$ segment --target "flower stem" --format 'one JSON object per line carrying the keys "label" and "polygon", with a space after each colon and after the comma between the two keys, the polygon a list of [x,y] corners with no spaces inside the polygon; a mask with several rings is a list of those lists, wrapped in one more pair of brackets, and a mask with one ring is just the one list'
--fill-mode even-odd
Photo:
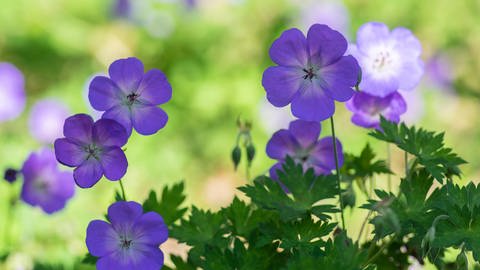
{"label": "flower stem", "polygon": [[[391,154],[390,145],[387,141],[386,145],[387,155],[387,163],[388,169],[392,170],[391,169]],[[388,191],[391,192],[391,174],[389,174],[388,173],[387,178]]]}
{"label": "flower stem", "polygon": [[338,192],[340,207],[341,213],[342,227],[345,231],[345,229],[344,208],[342,196],[341,191],[341,184],[339,168],[338,155],[337,150],[336,139],[334,123],[333,115],[330,119],[331,124],[332,136],[334,152],[335,164],[337,180]]}
{"label": "flower stem", "polygon": [[125,190],[121,179],[120,178],[119,183],[121,188],[122,196],[123,200],[126,201],[127,201],[126,196]]}
{"label": "flower stem", "polygon": [[405,171],[405,178],[409,177],[408,176],[409,169],[408,168],[408,152],[406,151],[404,151],[404,155]]}

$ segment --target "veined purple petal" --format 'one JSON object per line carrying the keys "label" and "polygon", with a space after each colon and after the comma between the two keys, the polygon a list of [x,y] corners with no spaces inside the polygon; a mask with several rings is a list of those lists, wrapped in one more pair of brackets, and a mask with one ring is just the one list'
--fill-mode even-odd
{"label": "veined purple petal", "polygon": [[86,243],[88,250],[90,254],[97,257],[101,257],[109,254],[116,251],[120,242],[117,234],[109,223],[101,220],[94,220],[89,223],[87,228],[87,232]]}
{"label": "veined purple petal", "polygon": [[341,33],[330,28],[329,26],[321,24],[314,24],[309,30],[307,36],[307,42],[311,61],[319,66],[326,66],[336,62],[339,58],[343,56],[347,48],[348,44],[345,38]]}
{"label": "veined purple petal", "polygon": [[134,226],[134,237],[136,242],[149,245],[156,246],[164,242],[168,239],[168,229],[161,216],[154,212],[149,212],[142,215],[136,222]]}
{"label": "veined purple petal", "polygon": [[134,57],[129,58],[116,60],[112,63],[109,68],[109,73],[111,80],[115,82],[118,87],[125,93],[128,94],[137,89],[143,77],[144,67],[142,62],[138,59]]}
{"label": "veined purple petal", "polygon": [[290,67],[276,66],[274,67],[270,67],[264,71],[262,80],[262,84],[265,89],[267,94],[267,98],[274,106],[281,107],[285,106],[291,102],[298,92],[302,88],[304,81],[303,77],[304,75],[301,69]]}
{"label": "veined purple petal", "polygon": [[141,101],[150,104],[155,105],[159,105],[165,103],[171,99],[172,95],[172,88],[166,77],[164,73],[157,69],[152,69],[147,72],[144,76],[138,88],[138,92],[140,96]]}
{"label": "veined purple petal", "polygon": [[122,92],[112,80],[106,77],[102,76],[96,76],[91,82],[89,88],[88,98],[92,107],[96,110],[103,111],[107,110],[113,107],[121,102],[121,96]]}
{"label": "veined purple petal", "polygon": [[325,90],[327,95],[336,100],[343,102],[349,100],[353,95],[355,91],[351,88],[356,85],[360,71],[360,67],[354,57],[350,56],[345,56],[340,58],[340,60],[331,65],[322,68],[321,73],[321,77],[324,82],[321,86]]}
{"label": "veined purple petal", "polygon": [[320,123],[300,120],[292,121],[289,126],[289,130],[291,134],[296,140],[299,144],[299,146],[306,149],[314,145],[318,138],[320,134],[321,128]]}
{"label": "veined purple petal", "polygon": [[91,158],[86,160],[79,166],[75,169],[73,174],[75,181],[79,187],[84,188],[89,188],[96,184],[102,177],[103,175],[102,167],[99,161]]}
{"label": "veined purple petal", "polygon": [[267,144],[266,151],[267,155],[271,158],[281,160],[285,159],[287,155],[293,157],[298,146],[296,142],[289,131],[283,129],[274,133],[272,137]]}
{"label": "veined purple petal", "polygon": [[56,140],[54,144],[55,154],[58,161],[62,164],[71,167],[80,166],[78,165],[82,164],[86,157],[86,153],[79,144],[74,143],[68,139],[64,138]]}
{"label": "veined purple petal", "polygon": [[118,147],[112,147],[105,149],[101,155],[100,162],[102,166],[103,172],[106,178],[113,181],[120,180],[125,174],[127,170],[128,164],[127,159],[123,151]]}
{"label": "veined purple petal", "polygon": [[161,109],[155,106],[149,106],[140,104],[132,106],[132,120],[133,126],[138,133],[144,135],[150,135],[155,133],[161,129],[165,126],[168,120],[168,115]]}
{"label": "veined purple petal", "polygon": [[156,270],[160,269],[163,265],[164,259],[164,255],[158,248],[149,246],[142,246],[140,250],[132,249],[126,252],[119,250],[108,255],[100,258],[97,262],[96,266],[98,270],[109,270],[113,269],[118,270],[130,270],[134,269],[149,270]]}
{"label": "veined purple petal", "polygon": [[124,127],[128,137],[131,135],[132,131],[132,118],[130,110],[127,106],[122,105],[118,105],[108,110],[102,115],[102,119],[109,119],[114,120],[119,123]]}
{"label": "veined purple petal", "polygon": [[298,29],[294,28],[283,32],[281,36],[273,42],[269,52],[271,57],[272,61],[279,65],[283,66],[298,67],[302,68],[306,65],[308,61],[307,44],[304,34]]}
{"label": "veined purple petal", "polygon": [[94,122],[91,116],[84,114],[76,114],[66,119],[64,124],[63,133],[66,138],[79,143],[84,143],[88,144],[92,139],[92,130]]}
{"label": "veined purple petal", "polygon": [[291,105],[292,113],[297,117],[304,120],[311,121],[322,121],[330,117],[334,114],[335,108],[333,99],[329,98],[324,91],[319,86],[315,86],[313,83],[309,83],[309,85],[305,88],[304,92],[294,98]]}
{"label": "veined purple petal", "polygon": [[[333,138],[329,136],[319,140],[317,144],[312,152],[312,158],[314,161],[313,163],[317,166],[329,171],[335,170],[335,154],[333,146]],[[344,162],[342,145],[338,139],[336,139],[336,145],[339,168],[343,167],[343,162]]]}
{"label": "veined purple petal", "polygon": [[127,143],[128,137],[127,133],[125,129],[122,125],[115,121],[110,119],[100,119],[94,124],[93,129],[93,141],[103,146],[114,146],[121,147]]}
{"label": "veined purple petal", "polygon": [[108,217],[115,230],[123,229],[125,226],[129,227],[134,224],[137,219],[143,214],[143,209],[141,205],[135,202],[130,202],[120,201],[122,202],[117,202],[111,205],[108,209]]}
{"label": "veined purple petal", "polygon": [[[362,50],[376,44],[381,43],[387,42],[389,38],[389,29],[385,24],[376,22],[371,22],[363,25],[358,29],[357,36],[357,45],[358,49]],[[366,51],[362,53],[367,53]]]}
{"label": "veined purple petal", "polygon": [[362,80],[359,86],[362,91],[375,96],[381,97],[385,97],[394,92],[399,90],[400,84],[398,78],[376,78],[372,75],[367,73],[362,73]]}

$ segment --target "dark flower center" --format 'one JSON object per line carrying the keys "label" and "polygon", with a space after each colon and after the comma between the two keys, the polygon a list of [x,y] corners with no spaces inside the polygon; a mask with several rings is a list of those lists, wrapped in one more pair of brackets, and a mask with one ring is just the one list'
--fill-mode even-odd
{"label": "dark flower center", "polygon": [[87,155],[86,159],[95,158],[95,159],[99,159],[99,155],[101,151],[101,149],[94,144],[91,144],[87,146],[86,145],[85,149],[84,149],[87,154]]}
{"label": "dark flower center", "polygon": [[133,240],[127,238],[127,236],[122,236],[124,237],[120,237],[120,245],[122,249],[129,249],[132,245]]}
{"label": "dark flower center", "polygon": [[131,106],[137,99],[140,95],[134,92],[133,92],[128,95],[127,96],[127,101],[126,99],[127,104]]}
{"label": "dark flower center", "polygon": [[39,179],[33,183],[35,190],[36,190],[40,193],[44,193],[49,189],[49,185],[46,181],[42,179]]}
{"label": "dark flower center", "polygon": [[305,68],[304,67],[303,72],[305,72],[304,76],[302,77],[306,80],[309,79],[311,81],[315,76],[316,78],[316,75],[314,71],[313,67],[309,67],[311,68]]}

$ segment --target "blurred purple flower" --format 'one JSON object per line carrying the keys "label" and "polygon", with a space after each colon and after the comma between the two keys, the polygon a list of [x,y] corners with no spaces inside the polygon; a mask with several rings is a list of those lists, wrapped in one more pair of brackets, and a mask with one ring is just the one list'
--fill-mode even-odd
{"label": "blurred purple flower", "polygon": [[396,28],[390,32],[387,26],[381,23],[371,22],[365,24],[360,27],[357,33],[357,41],[356,45],[351,45],[349,49],[350,53],[357,59],[362,69],[362,78],[359,88],[363,91],[374,96],[385,97],[394,92],[401,90],[413,90],[420,81],[423,74],[423,63],[420,57],[422,49],[419,40],[413,35],[411,31],[405,28]]}
{"label": "blurred purple flower", "polygon": [[64,172],[60,171],[53,150],[48,148],[45,148],[37,152],[31,153],[23,165],[22,172],[24,180],[21,193],[21,199],[28,204],[41,207],[44,212],[51,214],[64,208],[66,203],[74,194],[74,186],[75,186],[71,172]]}
{"label": "blurred purple flower", "polygon": [[288,106],[281,108],[276,107],[271,105],[266,99],[262,99],[259,108],[259,114],[260,122],[263,127],[268,134],[272,134],[280,129],[287,128],[290,122],[296,119],[291,113],[290,107]]}
{"label": "blurred purple flower", "polygon": [[399,91],[398,93],[402,95],[403,99],[404,99],[408,109],[401,117],[402,122],[409,124],[414,124],[420,120],[424,116],[425,112],[425,101],[420,88],[418,91]]}
{"label": "blurred purple flower", "polygon": [[25,92],[25,86],[24,77],[21,71],[13,65],[5,62],[0,64],[0,122],[11,120],[17,118],[22,112],[24,110],[26,97]]}
{"label": "blurred purple flower", "polygon": [[35,104],[31,110],[28,124],[31,135],[37,140],[42,143],[52,144],[56,138],[62,137],[62,132],[63,124],[65,120],[70,114],[68,107],[63,103],[59,101],[51,99],[47,99],[39,101]]}
{"label": "blurred purple flower", "polygon": [[435,86],[440,88],[443,90],[448,90],[452,89],[453,79],[453,75],[454,73],[452,69],[451,62],[447,55],[442,53],[437,53],[429,59],[425,67],[426,76],[429,82]]}
{"label": "blurred purple flower", "polygon": [[121,179],[125,174],[127,169],[128,163],[125,155],[121,147],[127,143],[128,136],[123,126],[113,120],[107,119],[101,119],[94,123],[93,119],[89,115],[83,114],[77,114],[66,119],[63,131],[65,138],[57,139],[54,144],[56,157],[59,162],[70,167],[76,167],[73,174],[76,184],[83,188],[87,188],[91,187],[99,181],[104,174],[107,179],[114,181]]}
{"label": "blurred purple flower", "polygon": [[109,68],[109,72],[110,78],[103,76],[98,76],[93,79],[90,85],[89,98],[91,104],[94,109],[105,112],[101,118],[108,119],[112,119],[123,125],[130,136],[133,127],[139,133],[143,135],[150,135],[155,133],[166,125],[168,118],[167,114],[157,106],[170,100],[172,95],[172,89],[165,75],[159,69],[152,69],[144,74],[144,67],[142,62],[136,58],[119,59],[112,63]]}
{"label": "blurred purple flower", "polygon": [[300,16],[300,22],[299,22],[303,29],[307,29],[311,25],[318,23],[327,25],[345,35],[349,34],[349,28],[350,22],[349,13],[347,9],[344,4],[340,1],[322,0],[324,1],[310,1],[300,0],[301,2],[300,7],[301,5]]}
{"label": "blurred purple flower", "polygon": [[384,97],[373,96],[364,92],[356,92],[352,99],[346,103],[347,108],[353,113],[351,120],[356,125],[367,128],[374,128],[379,129],[380,119],[381,115],[390,121],[398,123],[400,120],[400,116],[406,112],[407,106],[402,96],[397,91]]}
{"label": "blurred purple flower", "polygon": [[286,31],[273,43],[270,49],[270,58],[278,65],[267,68],[264,73],[262,83],[266,91],[268,100],[276,107],[283,107],[291,103],[292,114],[301,119],[309,121],[322,121],[332,116],[335,110],[334,100],[345,102],[350,99],[354,93],[352,87],[356,85],[360,69],[355,59],[351,56],[343,56],[347,48],[347,42],[341,34],[325,25],[315,24],[309,30],[306,38],[300,30],[294,28]]}
{"label": "blurred purple flower", "polygon": [[96,264],[97,270],[108,270],[112,269],[121,270],[139,269],[150,270],[154,270],[162,268],[164,261],[164,256],[159,246],[168,239],[168,229],[160,215],[154,212],[150,212],[144,213],[141,205],[135,202],[127,202],[121,201],[111,205],[108,210],[108,219],[110,223],[100,220],[94,220],[90,222],[87,229],[86,244],[91,255],[99,258]]}
{"label": "blurred purple flower", "polygon": [[[297,120],[290,123],[289,128],[280,130],[274,133],[272,137],[267,144],[266,151],[269,157],[278,161],[270,170],[270,176],[274,179],[278,179],[276,170],[282,170],[282,165],[288,156],[292,158],[296,162],[302,164],[305,171],[310,168],[313,168],[316,174],[330,174],[335,168],[334,150],[332,137],[328,137],[318,140],[321,130],[321,123]],[[339,165],[343,166],[343,153],[341,144],[337,139],[337,150],[339,161]]]}
{"label": "blurred purple flower", "polygon": [[128,18],[131,16],[132,8],[132,3],[129,1],[131,0],[115,0],[114,2],[113,11],[115,16],[123,18]]}

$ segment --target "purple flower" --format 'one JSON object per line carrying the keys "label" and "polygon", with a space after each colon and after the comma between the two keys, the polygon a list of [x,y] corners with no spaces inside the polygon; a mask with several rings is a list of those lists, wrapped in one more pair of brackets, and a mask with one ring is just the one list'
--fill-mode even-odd
{"label": "purple flower", "polygon": [[447,54],[439,52],[430,58],[427,63],[425,68],[426,76],[428,80],[432,85],[441,89],[446,90],[452,92],[453,83],[454,77],[453,78],[454,73],[452,69],[451,61]]}
{"label": "purple flower", "polygon": [[372,22],[367,23],[360,27],[357,33],[357,41],[356,45],[351,45],[349,50],[358,61],[362,69],[362,78],[359,88],[366,93],[377,96],[385,97],[394,92],[400,90],[411,90],[415,88],[420,81],[423,74],[423,63],[420,57],[422,49],[419,40],[414,36],[410,30],[399,27],[390,32],[387,26],[381,23]]}
{"label": "purple flower", "polygon": [[108,210],[108,219],[110,223],[100,220],[91,221],[87,229],[86,244],[90,254],[99,258],[96,265],[98,270],[111,270],[109,269],[124,270],[138,269],[147,270],[157,270],[163,267],[164,259],[163,252],[159,249],[159,245],[166,241],[168,237],[168,230],[161,216],[154,212],[150,212],[144,213],[141,205],[135,202],[125,202],[121,201],[111,205]]}
{"label": "purple flower", "polygon": [[32,153],[24,163],[21,171],[23,175],[24,180],[21,193],[21,199],[28,204],[35,206],[40,206],[46,213],[51,214],[64,208],[66,203],[74,194],[74,184],[71,172],[64,172],[60,171],[52,149],[46,148],[36,152]]}
{"label": "purple flower", "polygon": [[127,18],[131,16],[132,9],[132,5],[130,1],[131,0],[117,0],[114,2],[113,11],[114,15],[118,17],[125,18]]}
{"label": "purple flower", "polygon": [[150,135],[155,133],[159,130],[164,127],[167,122],[168,118],[167,114],[157,106],[170,100],[172,93],[172,89],[164,74],[159,69],[152,69],[144,74],[144,67],[141,61],[136,58],[119,59],[112,63],[109,68],[109,74],[110,78],[102,76],[96,76],[90,84],[89,99],[93,108],[99,111],[106,111],[101,118],[108,119],[112,119],[123,125],[130,136],[133,127],[139,133],[143,135]]}
{"label": "purple flower", "polygon": [[352,87],[356,85],[360,69],[355,59],[351,56],[343,56],[347,48],[347,41],[341,34],[325,25],[317,24],[310,27],[306,39],[302,32],[295,28],[285,31],[272,45],[270,49],[270,58],[278,65],[265,69],[262,82],[267,94],[267,98],[274,106],[283,107],[291,103],[292,114],[301,119],[309,121],[322,121],[332,116],[335,109],[334,100],[345,102],[350,99],[354,93]]}
{"label": "purple flower", "polygon": [[318,23],[328,25],[333,28],[345,35],[349,34],[349,28],[350,22],[349,13],[342,1],[320,0],[309,1],[301,0],[297,0],[293,2],[300,7],[300,24],[304,30],[313,24]]}
{"label": "purple flower", "polygon": [[[318,140],[321,130],[321,123],[297,120],[290,123],[289,128],[280,130],[274,133],[272,137],[267,144],[266,151],[269,157],[279,161],[270,170],[270,176],[274,179],[278,179],[276,171],[281,170],[287,156],[291,157],[296,162],[302,164],[305,171],[310,168],[313,168],[316,174],[330,174],[335,168],[335,161],[332,137],[328,137]],[[337,151],[339,162],[339,166],[343,166],[343,153],[341,144],[337,139]]]}
{"label": "purple flower", "polygon": [[346,103],[347,107],[353,114],[351,119],[353,123],[359,126],[367,128],[374,128],[379,129],[380,119],[381,115],[388,120],[399,123],[400,119],[400,116],[407,111],[407,106],[405,101],[402,96],[397,92],[392,93],[385,97],[373,96],[364,92],[356,92],[353,98]]}
{"label": "purple flower", "polygon": [[77,114],[66,119],[63,131],[65,138],[57,139],[54,144],[56,157],[59,162],[70,167],[76,167],[73,174],[76,184],[83,188],[87,188],[91,187],[101,179],[104,174],[107,179],[114,181],[120,179],[125,175],[128,165],[126,157],[121,147],[127,143],[128,136],[122,125],[110,119],[101,119],[95,122],[89,115],[83,114]]}
{"label": "purple flower", "polygon": [[69,110],[67,106],[61,102],[56,100],[50,99],[46,99],[36,103],[31,110],[28,124],[30,132],[33,137],[40,142],[49,144],[53,143],[55,139],[62,136],[62,130],[63,124],[65,120],[69,115]]}
{"label": "purple flower", "polygon": [[11,120],[17,118],[22,112],[25,106],[25,98],[26,100],[24,85],[24,77],[20,70],[19,70],[13,65],[9,63],[0,63],[0,122]]}

